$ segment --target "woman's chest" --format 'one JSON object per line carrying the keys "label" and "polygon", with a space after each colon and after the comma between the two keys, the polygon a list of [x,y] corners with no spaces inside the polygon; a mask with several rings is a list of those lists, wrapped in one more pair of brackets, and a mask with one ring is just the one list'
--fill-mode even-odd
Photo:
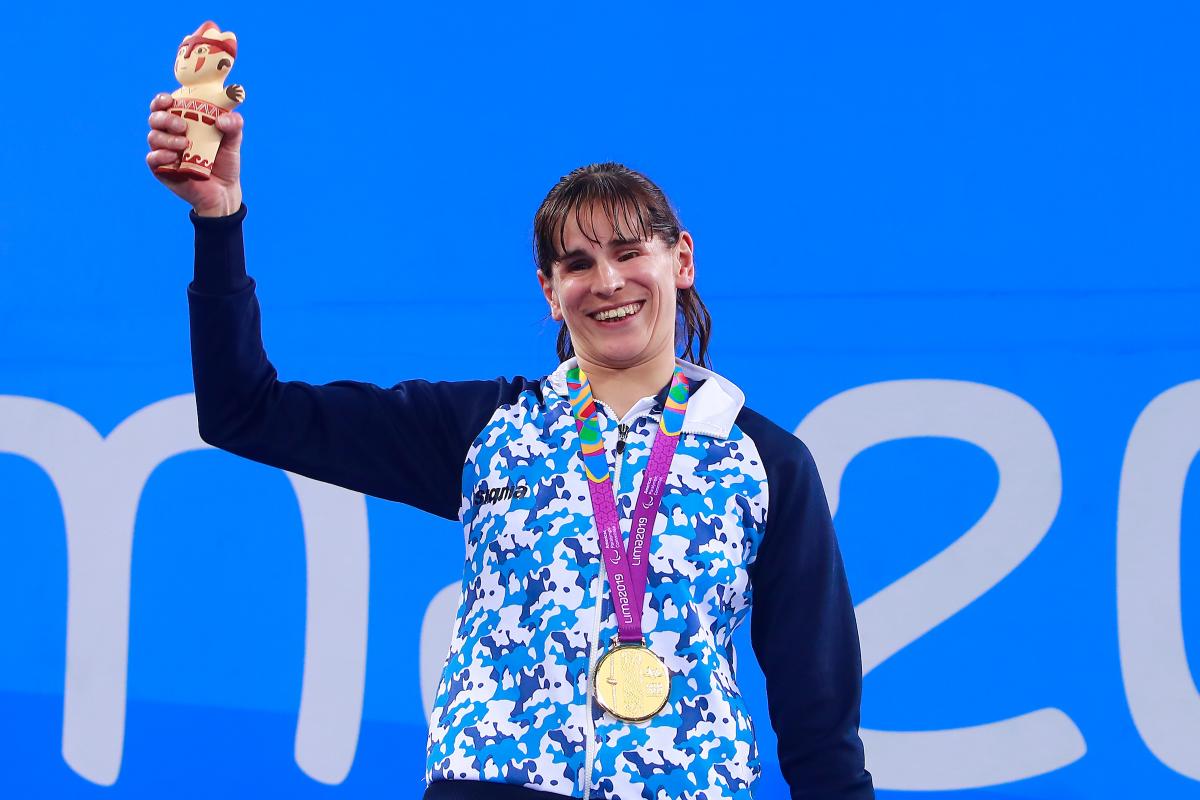
{"label": "woman's chest", "polygon": [[[493,572],[510,587],[526,581],[555,581],[582,584],[595,578],[602,554],[596,531],[592,494],[579,450],[579,436],[571,416],[529,418],[515,411],[495,417],[472,445],[463,474],[463,520],[468,560],[476,570]],[[765,526],[767,491],[765,471],[752,442],[736,429],[725,439],[683,432],[667,471],[661,500],[651,517],[647,582],[650,588],[668,584],[683,585],[694,604],[740,605],[747,586],[746,568],[753,559]],[[603,442],[623,544],[629,540],[658,422],[649,414],[630,421],[624,431],[615,424],[604,425]]]}

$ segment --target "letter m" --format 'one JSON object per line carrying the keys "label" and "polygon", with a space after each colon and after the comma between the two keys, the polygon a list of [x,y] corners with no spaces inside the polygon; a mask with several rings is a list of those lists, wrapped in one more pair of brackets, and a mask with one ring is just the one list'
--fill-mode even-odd
{"label": "letter m", "polygon": [[[199,439],[193,394],[164,399],[134,413],[104,438],[73,410],[36,398],[0,395],[0,451],[25,457],[44,469],[54,484],[62,506],[67,542],[67,623],[62,750],[65,761],[76,772],[95,784],[112,785],[121,767],[125,723],[130,584],[134,525],[142,490],[153,471],[169,457],[210,447]],[[339,784],[348,774],[356,748],[362,708],[366,653],[368,576],[368,538],[366,504],[361,494],[288,473],[301,510],[307,568],[306,636],[302,690],[294,748],[297,763],[313,780]]]}

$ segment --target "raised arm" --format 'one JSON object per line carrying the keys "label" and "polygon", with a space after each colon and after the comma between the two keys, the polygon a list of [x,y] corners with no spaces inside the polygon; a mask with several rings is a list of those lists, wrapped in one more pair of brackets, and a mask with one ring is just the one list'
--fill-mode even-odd
{"label": "raised arm", "polygon": [[[209,181],[181,182],[158,176],[173,192],[193,205],[191,219],[195,228],[195,274],[188,289],[193,367],[200,435],[208,443],[250,459],[368,494],[406,503],[450,519],[458,517],[462,469],[471,442],[499,406],[514,399],[526,387],[522,379],[457,382],[406,381],[389,388],[350,380],[317,386],[299,381],[280,381],[263,348],[255,282],[246,274],[242,230],[247,207],[242,203],[238,173],[242,123],[240,115],[222,115],[228,129]],[[152,104],[149,167],[165,163],[187,144],[181,135],[170,132],[182,121],[165,113],[161,94]]]}

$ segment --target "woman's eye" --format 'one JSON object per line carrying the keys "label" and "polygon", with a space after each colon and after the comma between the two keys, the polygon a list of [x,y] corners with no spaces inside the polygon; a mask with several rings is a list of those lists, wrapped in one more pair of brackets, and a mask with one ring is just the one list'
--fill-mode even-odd
{"label": "woman's eye", "polygon": [[621,261],[626,261],[639,255],[639,251],[627,251],[620,256],[618,260]]}
{"label": "woman's eye", "polygon": [[570,271],[577,271],[585,269],[589,266],[589,262],[583,261],[576,261],[568,264],[567,269]]}

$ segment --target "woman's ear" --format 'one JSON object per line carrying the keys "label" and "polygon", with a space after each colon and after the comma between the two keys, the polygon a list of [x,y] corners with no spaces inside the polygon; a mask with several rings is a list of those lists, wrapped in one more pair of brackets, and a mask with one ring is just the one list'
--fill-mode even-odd
{"label": "woman's ear", "polygon": [[553,290],[552,279],[545,276],[540,270],[536,270],[537,279],[549,306],[552,319],[556,321],[562,321],[563,317],[555,294]]}
{"label": "woman's ear", "polygon": [[691,287],[695,280],[694,247],[693,239],[687,231],[682,231],[675,248],[675,284],[677,289],[685,289]]}

